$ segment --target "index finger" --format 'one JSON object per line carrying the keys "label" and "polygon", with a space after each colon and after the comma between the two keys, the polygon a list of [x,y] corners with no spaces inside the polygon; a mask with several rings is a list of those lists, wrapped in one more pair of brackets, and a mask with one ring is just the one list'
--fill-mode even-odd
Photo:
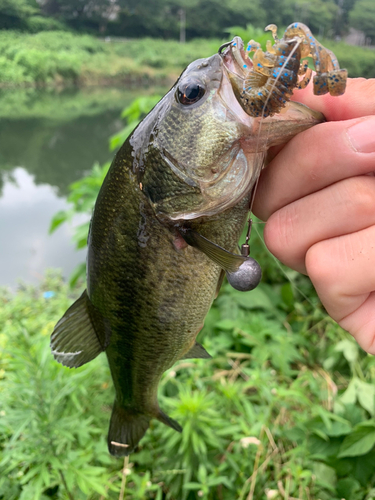
{"label": "index finger", "polygon": [[342,96],[334,97],[328,94],[321,96],[317,96],[313,94],[313,87],[310,83],[305,89],[296,91],[293,96],[292,100],[302,103],[315,110],[322,112],[327,121],[337,121],[363,117],[375,114],[375,79],[356,78],[354,79],[348,79],[345,93]]}

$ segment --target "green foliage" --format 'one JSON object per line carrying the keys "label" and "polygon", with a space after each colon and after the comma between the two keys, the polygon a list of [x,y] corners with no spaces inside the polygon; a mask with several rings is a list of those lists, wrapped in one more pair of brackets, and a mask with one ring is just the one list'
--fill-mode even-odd
{"label": "green foliage", "polygon": [[[130,40],[108,43],[89,36],[59,31],[45,31],[34,35],[0,31],[0,86],[17,86],[71,85],[77,83],[84,85],[91,85],[106,82],[126,82],[136,84],[153,82],[165,84],[174,80],[189,63],[198,58],[210,56],[217,51],[223,39],[200,40],[196,39],[184,44],[172,41],[149,39]],[[352,77],[359,76],[372,77],[374,73],[375,51],[322,40],[323,44],[335,51],[342,67],[346,67]],[[246,28],[239,25],[222,30],[221,37],[225,31],[230,33],[225,40],[235,35],[241,36],[246,43],[252,38],[264,45],[266,40],[271,38],[269,34],[265,34],[263,30],[248,24]]]}
{"label": "green foliage", "polygon": [[[368,500],[374,496],[372,488],[375,478],[375,437],[374,404],[375,360],[361,351],[352,339],[328,318],[312,293],[304,299],[295,288],[292,299],[282,292],[283,284],[262,283],[259,294],[240,294],[226,284],[207,317],[199,339],[213,356],[211,360],[182,360],[166,373],[160,385],[159,398],[161,407],[184,427],[181,435],[155,421],[124,469],[126,499],[187,500],[202,498],[209,500],[246,499],[252,490],[254,498],[286,498],[336,500]],[[50,354],[48,337],[55,323],[79,291],[69,292],[58,275],[49,274],[38,288],[22,286],[15,296],[1,290],[0,297],[0,498],[5,500],[90,499],[118,499],[120,490],[122,462],[108,456],[105,441],[114,393],[104,355],[77,370],[69,370],[56,363]]]}
{"label": "green foliage", "polygon": [[228,34],[228,38],[232,40],[235,36],[239,36],[243,40],[245,44],[251,40],[254,40],[261,44],[263,50],[266,50],[266,44],[267,40],[274,41],[270,32],[265,32],[263,29],[254,27],[252,24],[247,24],[245,28],[241,26],[234,26],[230,27],[225,30]]}
{"label": "green foliage", "polygon": [[335,21],[337,17],[339,8],[333,0],[315,0],[311,2],[307,2],[304,0],[283,0],[283,5],[280,10],[281,20],[281,25],[286,26],[297,20],[306,24],[317,38],[325,36],[332,37],[333,34]]}
{"label": "green foliage", "polygon": [[109,146],[111,151],[112,151],[120,147],[138,124],[160,100],[162,96],[160,95],[152,95],[135,99],[129,106],[124,109],[121,115],[121,118],[125,119],[127,124],[122,130],[110,138]]}
{"label": "green foliage", "polygon": [[[49,232],[52,233],[65,222],[72,223],[73,217],[79,214],[86,214],[90,217],[99,191],[110,166],[109,162],[102,166],[95,164],[89,176],[87,176],[71,185],[70,188],[71,193],[66,200],[73,205],[69,210],[60,211],[54,215],[50,225]],[[73,238],[77,249],[84,248],[87,244],[87,239],[89,228],[89,219],[83,223],[76,226]],[[86,275],[86,268],[85,264],[81,264],[74,270],[70,280],[70,285],[73,286],[78,282],[78,280]]]}
{"label": "green foliage", "polygon": [[66,26],[62,23],[55,19],[39,15],[30,16],[27,20],[27,30],[32,33],[37,33],[41,31],[59,31],[66,30]]}
{"label": "green foliage", "polygon": [[[58,78],[68,81],[73,81],[78,78],[83,63],[87,61],[92,53],[103,52],[103,44],[88,36],[79,36],[60,31],[62,32],[42,32],[35,35],[24,35],[14,32],[0,32],[0,49],[2,56],[2,62],[7,72],[6,78],[1,77],[0,82],[17,84],[28,83],[44,84],[53,81]],[[14,68],[14,74],[12,79],[8,68],[12,64]]]}
{"label": "green foliage", "polygon": [[312,29],[315,35],[332,37],[345,35],[351,27],[356,27],[372,38],[375,18],[372,0],[313,0],[309,2],[305,0],[253,0],[245,6],[241,0],[228,0],[224,2],[217,0],[154,0],[150,2],[141,2],[134,0],[45,0],[38,2],[34,0],[0,0],[0,29],[9,29],[33,32],[56,29],[73,30],[80,33],[89,33],[99,36],[113,36],[131,38],[151,37],[178,40],[180,36],[181,20],[182,13],[185,20],[185,28],[187,39],[221,37],[226,26],[237,25],[243,28],[249,23],[260,29],[270,23],[286,26],[296,21],[304,22]]}
{"label": "green foliage", "polygon": [[[56,319],[69,303],[66,287],[61,283],[61,276],[50,274],[38,290],[22,287],[17,296],[13,297],[2,291],[0,297],[0,342],[1,348],[0,415],[0,498],[8,500],[35,500],[50,498],[65,498],[86,499],[94,493],[106,495],[109,487],[115,461],[108,456],[104,440],[103,426],[108,415],[100,409],[96,414],[90,410],[94,399],[99,409],[109,404],[112,397],[107,390],[109,379],[108,366],[100,359],[84,368],[72,372],[52,362],[49,344],[49,334]],[[59,496],[51,495],[57,491]]]}
{"label": "green foliage", "polygon": [[0,0],[0,29],[27,29],[28,21],[34,15],[38,14],[37,4],[28,0]]}

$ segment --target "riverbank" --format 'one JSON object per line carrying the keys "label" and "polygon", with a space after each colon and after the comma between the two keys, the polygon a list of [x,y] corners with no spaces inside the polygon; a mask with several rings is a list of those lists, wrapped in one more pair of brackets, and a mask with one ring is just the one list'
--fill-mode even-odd
{"label": "riverbank", "polygon": [[141,86],[153,84],[165,86],[171,84],[186,65],[196,58],[208,56],[216,51],[221,41],[216,40],[204,41],[194,41],[184,44],[178,42],[148,39],[136,40],[107,41],[87,35],[81,35],[64,32],[43,32],[35,34],[28,34],[1,31],[0,36],[0,88],[19,87],[37,87],[96,86],[125,84]]}
{"label": "riverbank", "polygon": [[[165,86],[172,84],[183,69],[193,60],[214,54],[223,40],[196,39],[183,44],[172,40],[150,39],[111,39],[107,41],[87,35],[81,35],[60,31],[41,32],[36,34],[29,34],[7,31],[0,31],[0,88],[36,88],[51,87],[123,85],[136,86],[158,85]],[[347,68],[351,77],[375,77],[375,50],[328,41],[322,42],[335,53],[342,67]]]}

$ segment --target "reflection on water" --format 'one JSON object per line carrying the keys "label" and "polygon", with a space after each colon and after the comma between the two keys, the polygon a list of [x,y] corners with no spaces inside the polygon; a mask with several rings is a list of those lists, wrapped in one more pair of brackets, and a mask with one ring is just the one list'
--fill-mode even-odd
{"label": "reflection on water", "polygon": [[[69,185],[90,170],[95,162],[104,163],[114,155],[108,152],[108,138],[123,126],[119,118],[122,110],[137,96],[159,92],[151,89],[131,90],[107,88],[82,90],[72,89],[60,92],[48,90],[36,91],[28,89],[0,91],[0,266],[0,284],[14,287],[18,278],[28,282],[37,282],[47,267],[62,268],[64,276],[68,277],[74,267],[85,259],[83,251],[77,252],[71,242],[72,230],[64,225],[52,235],[47,235],[51,219],[56,212],[66,208],[66,197]],[[13,177],[16,183],[10,182]]]}
{"label": "reflection on water", "polygon": [[[15,166],[24,166],[27,171],[34,175],[36,184],[46,183],[57,187],[60,194],[67,194],[68,185],[80,178],[92,167],[95,161],[101,163],[107,161],[110,156],[108,150],[108,136],[121,128],[119,117],[120,110],[103,113],[95,117],[81,117],[67,123],[62,123],[44,119],[12,120],[6,119],[0,120],[0,170],[4,172],[13,170]],[[1,193],[1,179],[0,181],[0,195]]]}
{"label": "reflection on water", "polygon": [[[65,276],[68,276],[77,264],[85,260],[85,250],[76,251],[71,240],[72,228],[65,224],[49,236],[48,231],[52,214],[68,207],[65,199],[57,196],[55,189],[46,184],[36,185],[32,176],[24,168],[16,168],[12,173],[12,179],[5,181],[2,196],[0,200],[0,223],[1,245],[0,274],[0,284],[14,285],[18,277],[27,282],[36,282],[40,280],[46,268],[63,268]],[[77,218],[73,224],[83,223],[82,219]]]}

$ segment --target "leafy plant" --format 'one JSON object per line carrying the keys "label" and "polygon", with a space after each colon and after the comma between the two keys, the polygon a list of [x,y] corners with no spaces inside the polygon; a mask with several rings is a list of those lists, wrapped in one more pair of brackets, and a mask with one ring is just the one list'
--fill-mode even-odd
{"label": "leafy plant", "polygon": [[245,28],[241,26],[235,26],[227,28],[225,32],[229,34],[229,38],[233,38],[238,35],[243,41],[245,45],[251,40],[255,40],[257,42],[261,44],[263,50],[266,50],[266,44],[267,40],[273,41],[271,32],[266,32],[262,29],[251,24],[247,24]]}
{"label": "leafy plant", "polygon": [[[90,216],[96,200],[99,191],[110,166],[109,162],[102,166],[95,164],[89,176],[87,176],[71,185],[70,190],[71,192],[67,199],[72,205],[71,209],[60,211],[54,215],[50,225],[49,232],[52,233],[62,224],[67,222],[71,224],[73,217],[79,214],[84,214]],[[85,222],[76,226],[73,238],[76,244],[76,249],[84,248],[87,244],[87,239],[89,228],[89,219]],[[70,279],[70,284],[72,287],[76,284],[78,280],[86,275],[86,264],[82,263],[74,270]]]}
{"label": "leafy plant", "polygon": [[121,118],[126,120],[126,126],[119,132],[111,137],[109,143],[110,152],[120,147],[137,125],[160,100],[162,96],[160,95],[152,95],[135,99],[129,106],[124,109],[121,115]]}
{"label": "leafy plant", "polygon": [[7,499],[37,500],[50,497],[83,499],[96,492],[102,495],[107,495],[106,487],[113,472],[106,468],[115,462],[108,456],[101,421],[105,413],[97,417],[91,410],[93,398],[99,408],[109,403],[111,398],[105,389],[108,385],[109,375],[107,366],[100,360],[68,374],[68,370],[54,362],[51,357],[48,335],[56,317],[68,303],[66,287],[62,285],[60,277],[50,274],[39,290],[26,288],[15,298],[2,293],[0,300],[2,305],[0,315],[1,353],[0,415],[1,446],[0,457],[0,498]]}
{"label": "leafy plant", "polygon": [[[173,40],[147,38],[106,43],[88,35],[75,34],[64,31],[44,31],[33,34],[20,33],[15,31],[0,31],[0,87],[21,86],[52,86],[71,85],[76,83],[87,86],[98,84],[118,83],[138,86],[142,84],[157,84],[170,85],[187,65],[198,58],[210,56],[216,53],[223,39],[195,39],[183,44]],[[342,67],[346,67],[351,77],[372,77],[375,60],[375,53],[373,49],[352,46],[330,40],[319,39],[326,47],[334,51]],[[241,36],[245,44],[252,38],[261,43],[264,49],[266,40],[273,38],[261,29],[248,24],[245,28],[239,25],[226,29],[230,37]],[[43,23],[46,18],[33,17],[29,20],[37,25],[43,18]]]}

